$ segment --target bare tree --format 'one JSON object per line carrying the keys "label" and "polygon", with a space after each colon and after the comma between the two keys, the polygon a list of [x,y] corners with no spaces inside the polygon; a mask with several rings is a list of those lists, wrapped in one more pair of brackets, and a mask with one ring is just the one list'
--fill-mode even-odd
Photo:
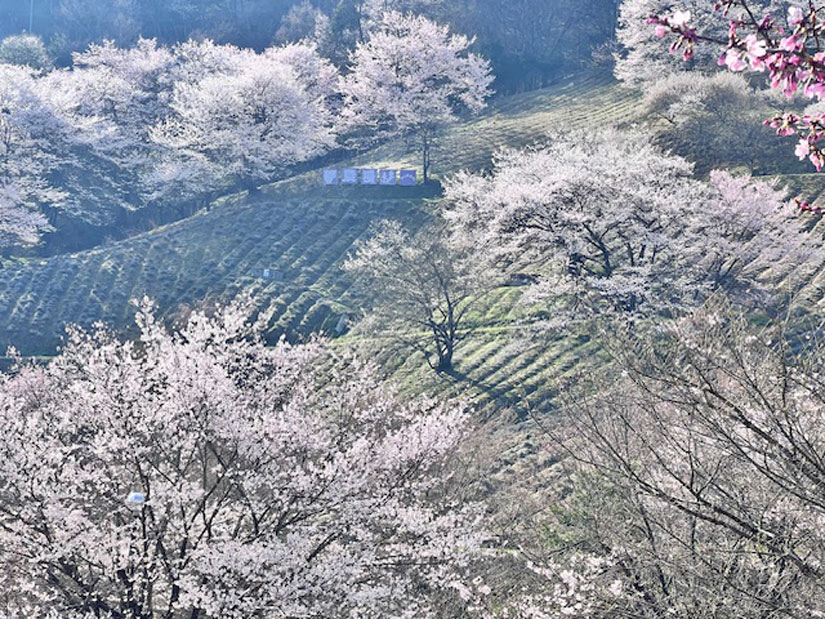
{"label": "bare tree", "polygon": [[633,617],[812,617],[825,608],[823,520],[825,516],[825,384],[822,380],[825,350],[821,345],[792,346],[784,325],[775,324],[756,330],[724,302],[715,301],[665,331],[645,336],[629,333],[607,337],[616,370],[570,394],[569,437],[562,443],[576,464],[578,540],[613,558],[626,584],[625,609]]}

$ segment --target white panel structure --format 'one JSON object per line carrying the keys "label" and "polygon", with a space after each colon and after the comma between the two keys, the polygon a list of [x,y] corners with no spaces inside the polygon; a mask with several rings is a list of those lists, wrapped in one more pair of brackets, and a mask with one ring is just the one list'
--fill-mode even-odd
{"label": "white panel structure", "polygon": [[338,178],[338,169],[335,168],[331,169],[323,169],[323,180],[325,185],[337,185],[339,181]]}
{"label": "white panel structure", "polygon": [[380,170],[380,185],[397,185],[397,177],[396,170]]}
{"label": "white panel structure", "polygon": [[378,169],[361,169],[361,184],[366,185],[376,185],[378,182]]}
{"label": "white panel structure", "polygon": [[358,184],[358,170],[355,168],[343,168],[341,176],[341,183],[347,185]]}
{"label": "white panel structure", "polygon": [[417,182],[416,170],[400,170],[400,185],[405,186],[416,186]]}

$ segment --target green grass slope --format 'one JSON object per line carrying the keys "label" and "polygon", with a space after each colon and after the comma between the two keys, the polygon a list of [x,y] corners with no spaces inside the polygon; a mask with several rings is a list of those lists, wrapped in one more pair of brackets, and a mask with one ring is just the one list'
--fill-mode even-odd
{"label": "green grass slope", "polygon": [[[322,329],[331,331],[346,308],[347,280],[339,266],[354,242],[366,234],[372,222],[385,217],[402,218],[413,224],[426,218],[426,201],[414,190],[375,188],[321,188],[318,173],[311,173],[265,189],[254,201],[235,195],[209,211],[103,248],[45,259],[8,262],[0,272],[0,351],[13,344],[25,355],[52,355],[68,322],[87,326],[100,321],[116,329],[131,325],[130,299],[147,295],[155,299],[164,314],[208,298],[226,300],[249,288],[274,312],[273,333],[303,334]],[[587,127],[594,123],[619,123],[633,117],[635,96],[619,87],[607,75],[593,75],[549,88],[496,101],[485,115],[454,128],[445,137],[437,165],[437,173],[488,166],[493,152],[503,146],[521,146],[558,127]],[[417,157],[400,146],[389,145],[359,158],[356,164],[385,165],[414,165]],[[281,274],[280,280],[267,280],[260,276],[266,267]]]}
{"label": "green grass slope", "polygon": [[[355,240],[365,234],[372,219],[384,216],[414,218],[421,213],[415,200],[346,200],[315,197],[311,199],[292,198],[219,208],[108,247],[34,262],[0,270],[0,346],[16,345],[24,355],[45,355],[53,353],[66,323],[76,323],[87,327],[98,321],[119,329],[129,325],[135,310],[128,301],[148,294],[164,313],[211,298],[226,301],[248,288],[274,308],[276,316],[274,328],[283,332],[310,332],[327,326],[325,321],[333,312],[328,302],[341,294],[340,262]],[[263,278],[264,269],[270,269],[270,278]]]}
{"label": "green grass slope", "polygon": [[[148,294],[165,315],[210,298],[225,301],[250,290],[262,307],[273,314],[272,338],[284,333],[298,337],[318,330],[334,334],[341,315],[351,311],[348,295],[350,282],[339,266],[355,241],[365,236],[372,222],[385,217],[401,218],[414,227],[430,215],[426,189],[321,187],[317,171],[266,188],[253,201],[240,194],[223,199],[211,210],[118,243],[88,251],[45,259],[8,263],[0,272],[0,352],[12,343],[25,355],[52,355],[68,322],[88,326],[98,321],[119,329],[131,326],[133,309],[128,300]],[[369,345],[370,350],[385,349],[379,357],[407,391],[447,395],[460,394],[481,408],[509,406],[523,416],[528,405],[540,411],[550,404],[554,386],[584,364],[598,365],[599,351],[586,337],[536,341],[514,340],[523,310],[519,303],[521,289],[504,287],[482,298],[474,317],[479,327],[457,352],[454,373],[438,375],[428,369],[419,355],[398,355],[387,340],[345,337],[341,346]],[[437,153],[435,173],[442,176],[457,170],[487,168],[495,151],[505,146],[518,147],[541,139],[547,132],[560,128],[584,129],[636,120],[638,98],[603,75],[591,75],[545,89],[497,100],[484,115],[449,131]],[[389,144],[348,163],[375,166],[416,166],[417,156],[400,144]],[[825,264],[807,273],[771,273],[781,288],[786,278],[806,277],[807,284],[803,297],[811,309],[825,300]],[[780,177],[794,195],[820,199],[825,189],[825,176],[805,174]],[[279,276],[262,278],[264,268]]]}

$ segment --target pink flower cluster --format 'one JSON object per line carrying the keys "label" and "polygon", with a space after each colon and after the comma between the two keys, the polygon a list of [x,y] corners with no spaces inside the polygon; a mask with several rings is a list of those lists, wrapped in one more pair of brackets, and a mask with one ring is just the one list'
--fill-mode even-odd
{"label": "pink flower cluster", "polygon": [[670,47],[671,53],[681,49],[685,60],[689,60],[693,57],[695,44],[698,40],[698,36],[695,30],[687,25],[690,20],[691,16],[690,12],[684,11],[676,11],[671,17],[664,17],[652,15],[646,20],[646,23],[655,25],[655,32],[657,37],[663,37],[670,33],[676,33],[680,36]]}
{"label": "pink flower cluster", "polygon": [[[679,10],[669,17],[651,15],[646,22],[655,25],[655,34],[660,37],[671,33],[678,37],[671,47],[672,52],[684,47],[684,59],[692,58],[694,45],[700,40],[725,45],[717,64],[735,72],[750,70],[768,73],[771,87],[782,91],[789,99],[800,91],[810,98],[825,99],[825,51],[819,51],[825,48],[825,24],[819,18],[820,9],[811,4],[805,9],[794,5],[788,9],[787,30],[769,14],[759,19],[755,17],[746,0],[723,0],[714,4],[714,11],[720,11],[723,17],[731,19],[727,43],[697,34],[696,28],[689,26],[690,14]],[[819,145],[825,138],[825,114],[803,115],[785,113],[765,121],[765,125],[773,127],[780,136],[796,135],[800,139],[794,152],[801,160],[808,159],[820,172],[825,166],[825,147]],[[743,9],[738,17],[730,17],[731,10],[736,7]],[[803,211],[820,212],[808,205]]]}
{"label": "pink flower cluster", "polygon": [[818,205],[812,205],[806,201],[802,201],[798,199],[793,200],[796,204],[796,205],[801,212],[809,212],[813,214],[823,214],[823,208]]}
{"label": "pink flower cluster", "polygon": [[819,172],[825,165],[825,150],[819,145],[821,140],[825,139],[825,114],[817,114],[800,116],[793,113],[784,113],[767,120],[764,124],[775,129],[777,134],[781,136],[787,136],[796,135],[800,137],[794,153],[800,160],[809,159]]}
{"label": "pink flower cluster", "polygon": [[[825,97],[825,52],[820,52],[820,38],[825,32],[825,27],[818,21],[817,10],[812,8],[808,13],[796,6],[789,8],[788,23],[792,29],[789,34],[769,13],[760,20],[739,18],[730,20],[729,37],[725,48],[719,58],[719,65],[734,71],[752,70],[757,71],[768,71],[772,88],[781,90],[790,98],[802,87],[806,96],[820,98]],[[679,23],[669,18],[666,22],[672,31],[683,37],[687,35],[692,41],[711,40],[696,34],[696,30],[688,25],[686,21]],[[725,18],[733,3],[729,1],[715,4],[715,10],[722,10]],[[657,18],[651,17],[647,22],[656,23]]]}

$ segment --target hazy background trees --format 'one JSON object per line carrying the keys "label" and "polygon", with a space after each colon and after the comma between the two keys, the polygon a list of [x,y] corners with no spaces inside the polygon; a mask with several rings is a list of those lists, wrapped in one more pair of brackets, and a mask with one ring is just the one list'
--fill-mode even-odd
{"label": "hazy background trees", "polygon": [[365,36],[370,24],[385,10],[412,11],[451,25],[456,32],[478,37],[475,50],[491,60],[494,73],[500,76],[496,91],[507,92],[537,87],[589,61],[595,48],[606,43],[613,36],[619,0],[599,0],[584,3],[567,0],[521,0],[504,3],[493,0],[260,0],[113,0],[22,0],[0,6],[0,38],[25,31],[41,37],[53,60],[62,65],[70,64],[71,54],[105,38],[114,39],[121,46],[134,44],[138,38],[154,38],[166,45],[206,36],[218,42],[261,50],[275,42],[291,42],[310,35],[323,44],[324,52],[341,65],[346,63],[348,54]]}
{"label": "hazy background trees", "polygon": [[52,63],[47,50],[43,42],[39,37],[28,34],[6,36],[0,43],[0,62],[20,66],[27,66],[36,70],[45,70],[51,67]]}
{"label": "hazy background trees", "polygon": [[794,156],[787,140],[777,139],[774,131],[764,125],[764,121],[778,110],[787,109],[795,104],[772,90],[761,90],[739,75],[717,72],[713,74],[692,71],[674,73],[660,78],[646,87],[643,100],[643,110],[650,130],[661,145],[697,163],[697,171],[702,174],[713,168],[742,166],[758,174],[805,172],[808,168]]}

